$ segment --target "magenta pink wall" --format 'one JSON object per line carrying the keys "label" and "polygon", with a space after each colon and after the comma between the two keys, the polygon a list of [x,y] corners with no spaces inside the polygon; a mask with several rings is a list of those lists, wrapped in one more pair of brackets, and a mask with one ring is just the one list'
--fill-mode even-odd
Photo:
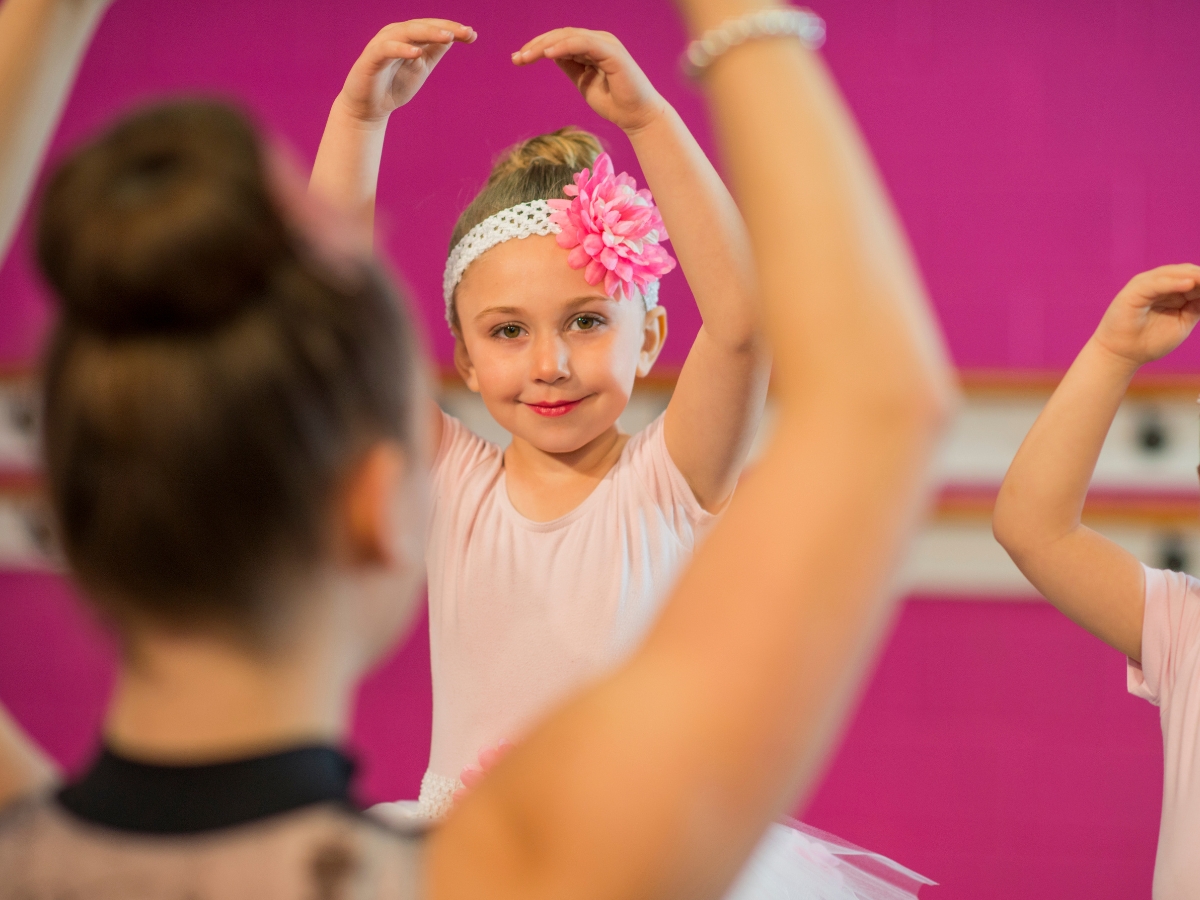
{"label": "magenta pink wall", "polygon": [[[957,360],[964,367],[1064,368],[1115,289],[1138,268],[1200,256],[1199,168],[1192,163],[1200,132],[1200,65],[1185,43],[1200,25],[1200,5],[1181,0],[935,2],[931,0],[830,0],[820,5],[830,24],[829,60],[857,111],[912,235]],[[809,821],[899,858],[943,882],[929,897],[1037,898],[1148,896],[1161,788],[1160,739],[1154,710],[1124,695],[1122,661],[1047,608],[1035,604],[910,602],[829,775],[807,812]],[[699,98],[675,73],[683,32],[664,0],[531,0],[510,4],[445,0],[435,8],[375,0],[201,0],[191,3],[117,0],[87,61],[56,145],[58,153],[135,101],[183,88],[232,94],[311,160],[330,102],[363,42],[389,18],[428,13],[459,17],[480,29],[480,43],[453,51],[423,94],[394,120],[380,199],[388,252],[410,282],[440,360],[448,359],[437,290],[448,231],[500,148],[527,135],[572,122],[599,130],[623,166],[635,164],[621,137],[597,121],[551,65],[515,72],[506,54],[539,30],[568,23],[610,28],[623,37],[660,87],[708,142]],[[53,577],[0,574],[0,696],[57,757],[74,767],[89,753],[108,684],[108,654],[74,609],[68,589]],[[368,798],[413,795],[425,757],[429,724],[428,655],[420,623],[414,636],[364,689],[356,728]],[[0,362],[21,366],[33,357],[48,316],[22,245],[0,272]],[[681,277],[674,275],[665,294],[675,326],[666,362],[679,363],[698,322]],[[1195,371],[1200,355],[1196,342],[1162,365],[1168,371]]]}
{"label": "magenta pink wall", "polygon": [[[942,883],[927,895],[934,900],[1047,900],[1149,897],[1161,792],[1161,747],[1156,710],[1124,693],[1124,660],[1041,603],[910,601],[820,791],[801,815],[808,822],[895,857]],[[77,768],[91,752],[110,677],[110,657],[58,578],[0,573],[0,695],[29,730],[65,765]],[[353,739],[364,767],[363,796],[369,800],[414,796],[427,758],[430,709],[428,647],[422,619],[411,637],[362,689]]]}
{"label": "magenta pink wall", "polygon": [[[966,367],[1064,368],[1110,297],[1130,274],[1151,264],[1197,258],[1200,226],[1192,205],[1200,190],[1194,151],[1200,137],[1200,61],[1172,49],[1200,26],[1200,6],[1188,0],[994,0],[985,4],[929,0],[830,0],[819,5],[830,23],[827,57],[851,100],[909,227],[958,363]],[[463,18],[480,29],[479,44],[452,52],[422,94],[394,120],[380,198],[390,254],[408,278],[443,362],[450,348],[439,313],[440,273],[450,226],[502,147],[525,136],[569,122],[595,128],[606,138],[621,166],[636,166],[625,141],[590,112],[551,64],[518,72],[507,54],[537,32],[566,22],[608,28],[621,35],[661,89],[708,142],[699,97],[676,72],[684,35],[667,0],[528,0],[509,4],[456,0],[428,6],[379,0],[200,0],[188,3],[117,0],[88,58],[56,146],[66,147],[133,101],[183,88],[235,95],[311,160],[330,103],[365,40],[390,19],[428,12]],[[0,362],[21,363],[33,354],[46,317],[22,251],[0,273]],[[676,327],[664,362],[679,363],[698,322],[681,276],[675,275],[665,293]],[[1192,371],[1200,360],[1195,341],[1162,365],[1167,370]]]}

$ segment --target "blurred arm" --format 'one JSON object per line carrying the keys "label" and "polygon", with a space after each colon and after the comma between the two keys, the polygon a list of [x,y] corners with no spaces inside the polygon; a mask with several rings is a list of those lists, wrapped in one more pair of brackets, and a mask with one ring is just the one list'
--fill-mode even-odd
{"label": "blurred arm", "polygon": [[4,258],[22,215],[43,156],[92,35],[110,0],[7,0],[0,7],[0,261]]}
{"label": "blurred arm", "polygon": [[55,783],[59,774],[56,765],[32,743],[4,708],[0,705],[0,809],[14,799]]}

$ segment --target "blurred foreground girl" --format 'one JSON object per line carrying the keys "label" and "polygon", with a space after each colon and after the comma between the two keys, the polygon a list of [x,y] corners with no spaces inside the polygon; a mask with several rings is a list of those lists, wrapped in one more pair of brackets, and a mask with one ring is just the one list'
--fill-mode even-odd
{"label": "blurred foreground girl", "polygon": [[[63,306],[45,363],[45,459],[53,503],[71,570],[120,635],[124,654],[99,760],[81,779],[58,792],[33,792],[0,810],[0,897],[301,897],[720,897],[766,828],[814,778],[890,609],[885,588],[922,500],[921,486],[951,394],[947,365],[905,247],[855,131],[819,61],[794,40],[779,38],[740,46],[715,64],[708,85],[756,252],[777,365],[780,417],[774,441],[682,578],[642,648],[536,726],[438,827],[424,835],[376,825],[348,805],[349,765],[339,753],[355,683],[401,631],[423,571],[427,450],[419,363],[404,316],[374,266],[335,246],[336,233],[240,117],[221,107],[180,103],[137,115],[74,156],[52,181],[41,216],[39,254]],[[697,34],[758,6],[696,2],[684,6]]]}

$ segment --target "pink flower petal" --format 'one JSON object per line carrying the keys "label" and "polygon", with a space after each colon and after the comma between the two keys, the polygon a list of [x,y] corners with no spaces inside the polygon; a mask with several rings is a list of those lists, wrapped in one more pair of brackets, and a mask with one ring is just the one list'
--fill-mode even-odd
{"label": "pink flower petal", "polygon": [[589,284],[596,285],[603,281],[607,292],[614,297],[634,297],[634,286],[645,287],[676,267],[675,260],[658,243],[666,238],[666,231],[650,190],[638,188],[636,180],[627,173],[616,173],[610,155],[601,153],[592,168],[575,173],[572,184],[564,187],[564,196],[571,199],[555,199],[548,202],[554,211],[550,220],[559,227],[556,243],[569,250],[568,263],[574,270],[582,269]]}
{"label": "pink flower petal", "polygon": [[602,263],[598,260],[593,258],[589,262],[585,271],[585,279],[587,283],[594,286],[598,284],[605,279],[606,274],[606,270]]}

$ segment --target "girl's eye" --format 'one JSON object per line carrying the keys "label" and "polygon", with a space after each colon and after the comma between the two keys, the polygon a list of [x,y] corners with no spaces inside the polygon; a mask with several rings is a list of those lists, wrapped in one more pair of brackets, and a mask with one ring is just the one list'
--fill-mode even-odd
{"label": "girl's eye", "polygon": [[507,324],[500,327],[495,333],[497,336],[508,339],[514,339],[520,336],[522,330],[520,325],[512,324]]}
{"label": "girl's eye", "polygon": [[574,327],[581,331],[593,330],[600,322],[593,316],[578,316],[573,322]]}

